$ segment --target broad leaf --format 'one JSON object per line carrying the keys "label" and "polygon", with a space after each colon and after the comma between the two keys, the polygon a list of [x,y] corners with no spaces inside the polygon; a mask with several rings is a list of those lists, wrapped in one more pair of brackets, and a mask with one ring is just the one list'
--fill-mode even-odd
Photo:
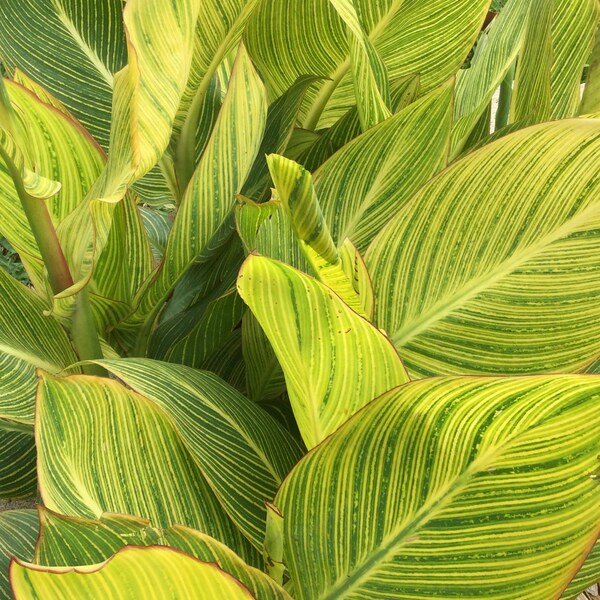
{"label": "broad leaf", "polygon": [[61,0],[40,3],[35,0],[6,0],[0,8],[0,60],[9,69],[18,68],[60,100],[85,126],[104,147],[108,148],[111,116],[111,99],[114,74],[125,65],[127,58],[126,43],[122,15],[124,0],[86,0],[77,3]]}
{"label": "broad leaf", "polygon": [[262,548],[265,532],[265,502],[273,498],[282,480],[301,456],[301,450],[291,436],[265,412],[212,374],[191,369],[178,365],[171,365],[148,360],[131,359],[118,361],[105,361],[100,363],[128,386],[152,403],[173,422],[176,431],[225,509],[232,519],[257,548]]}
{"label": "broad leaf", "polygon": [[40,600],[58,598],[66,600],[95,599],[99,600],[108,597],[117,600],[128,600],[132,598],[142,598],[150,600],[162,600],[167,597],[177,599],[194,598],[200,600],[212,600],[218,597],[224,600],[246,600],[253,597],[249,590],[238,581],[213,564],[202,562],[172,548],[156,547],[126,547],[118,552],[114,557],[100,564],[87,567],[69,568],[46,568],[18,561],[11,563],[10,574],[11,585],[16,600]]}
{"label": "broad leaf", "polygon": [[565,600],[571,600],[576,597],[581,593],[600,581],[600,543],[597,542],[580,570],[564,592],[561,598]]}
{"label": "broad leaf", "polygon": [[126,545],[145,546],[153,545],[170,546],[202,561],[216,564],[224,571],[236,578],[251,591],[255,597],[267,600],[288,598],[287,594],[263,573],[247,565],[233,552],[223,544],[204,534],[189,528],[177,526],[161,530],[151,528],[148,521],[137,518],[113,514],[105,514],[98,521],[76,517],[68,517],[40,508],[40,534],[35,553],[35,564],[46,566],[69,566],[92,565],[108,559]]}
{"label": "broad leaf", "polygon": [[56,374],[77,361],[66,333],[54,318],[43,315],[48,306],[29,289],[13,279],[0,269],[0,295],[2,302],[0,313],[0,497],[32,497],[36,492],[35,447],[33,432],[36,382],[35,369],[40,367]]}
{"label": "broad leaf", "polygon": [[596,169],[600,148],[600,120],[563,120],[523,130],[503,138],[466,157],[422,189],[409,203],[402,207],[370,247],[366,257],[378,300],[376,310],[378,325],[387,331],[411,373],[418,377],[439,374],[516,374],[582,371],[600,356],[600,270],[595,259],[599,245],[600,204],[598,197],[600,182]]}
{"label": "broad leaf", "polygon": [[412,383],[384,394],[301,461],[282,485],[275,502],[284,517],[285,558],[298,599],[380,598],[405,600],[424,597],[551,600],[559,598],[597,538],[600,513],[598,478],[600,380],[594,376],[554,376],[518,378],[459,378],[431,379]]}
{"label": "broad leaf", "polygon": [[[245,38],[251,54],[264,74],[273,94],[278,97],[301,75],[315,75],[330,78],[311,91],[304,106],[303,125],[309,129],[331,126],[356,104],[352,73],[351,42],[357,39],[355,34],[349,39],[347,26],[335,7],[349,2],[321,0],[272,0],[263,3],[250,22]],[[419,72],[423,94],[427,93],[443,83],[458,71],[476,40],[489,4],[488,0],[457,0],[450,9],[444,0],[390,0],[374,3],[370,0],[353,0],[354,7],[368,39],[363,46],[373,45],[387,71],[390,81]]]}
{"label": "broad leaf", "polygon": [[325,219],[338,246],[348,237],[360,251],[364,251],[372,239],[407,200],[445,164],[451,125],[452,99],[452,88],[448,85],[409,106],[377,127],[362,135],[343,148],[323,165],[314,175],[315,189],[321,205]]}
{"label": "broad leaf", "polygon": [[12,600],[8,577],[9,565],[12,558],[16,558],[27,561],[32,561],[34,554],[34,549],[38,535],[38,516],[35,510],[12,510],[8,511],[0,511],[0,600]]}
{"label": "broad leaf", "polygon": [[366,320],[353,311],[327,287],[295,269],[273,260],[253,255],[244,262],[238,280],[238,290],[265,332],[283,369],[291,402],[301,434],[308,448],[312,448],[332,433],[353,414],[381,393],[408,380],[405,370],[395,350],[386,337]]}
{"label": "broad leaf", "polygon": [[98,518],[105,512],[119,512],[148,518],[154,527],[164,528],[176,524],[188,525],[220,540],[252,562],[256,562],[256,556],[222,508],[170,418],[148,399],[112,380],[78,376],[61,379],[46,376],[41,380],[38,395],[36,430],[39,486],[44,505],[55,511],[74,516]]}

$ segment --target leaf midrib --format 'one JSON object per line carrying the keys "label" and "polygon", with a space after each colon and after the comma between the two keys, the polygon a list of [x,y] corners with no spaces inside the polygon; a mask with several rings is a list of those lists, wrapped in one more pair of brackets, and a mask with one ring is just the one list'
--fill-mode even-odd
{"label": "leaf midrib", "polygon": [[94,49],[90,47],[88,43],[83,38],[65,9],[60,0],[53,0],[54,5],[58,19],[64,26],[74,42],[81,50],[101,76],[104,81],[112,88],[113,86],[113,75],[102,61]]}
{"label": "leaf midrib", "polygon": [[440,321],[482,292],[492,287],[505,276],[510,274],[529,260],[539,255],[553,243],[570,235],[587,222],[592,217],[600,214],[600,203],[594,203],[574,217],[564,223],[554,231],[542,237],[535,243],[510,257],[480,277],[472,279],[466,282],[448,298],[439,301],[415,319],[404,324],[402,328],[395,332],[390,337],[396,347],[403,347],[409,342],[432,325]]}
{"label": "leaf midrib", "polygon": [[495,458],[500,457],[514,445],[522,436],[557,419],[563,419],[564,415],[555,413],[544,417],[522,430],[515,433],[496,446],[491,446],[481,455],[475,458],[464,471],[449,484],[438,491],[434,499],[425,503],[406,526],[399,531],[392,531],[369,556],[352,571],[341,578],[319,596],[317,600],[337,600],[344,597],[348,591],[352,589],[362,581],[364,576],[376,568],[386,557],[396,555],[397,547],[408,540],[423,524],[427,524],[435,514],[438,509],[448,505],[469,481],[479,473],[489,468]]}

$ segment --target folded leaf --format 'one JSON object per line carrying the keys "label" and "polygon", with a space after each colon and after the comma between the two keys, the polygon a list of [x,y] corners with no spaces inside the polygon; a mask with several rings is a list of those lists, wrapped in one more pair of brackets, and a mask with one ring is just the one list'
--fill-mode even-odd
{"label": "folded leaf", "polygon": [[11,563],[10,574],[11,586],[16,600],[40,600],[57,598],[78,600],[82,598],[93,600],[109,597],[118,600],[137,598],[162,600],[166,597],[182,600],[186,598],[195,598],[199,600],[212,600],[218,597],[227,600],[240,600],[254,598],[249,590],[238,581],[213,564],[200,561],[174,549],[161,547],[126,547],[104,563],[87,567],[50,569],[18,561]]}
{"label": "folded leaf", "polygon": [[596,300],[600,291],[600,271],[596,259],[600,218],[599,184],[595,169],[600,149],[600,120],[563,120],[530,128],[507,136],[467,156],[421,190],[395,217],[374,241],[365,257],[373,278],[377,301],[377,324],[387,331],[410,371],[416,377],[440,374],[521,374],[583,371],[600,356],[600,306]]}
{"label": "folded leaf", "polygon": [[274,502],[284,516],[285,558],[298,599],[381,598],[393,600],[424,597],[549,600],[559,598],[599,535],[598,477],[600,381],[593,375],[514,378],[444,378],[412,383],[383,395],[302,460],[285,481]]}
{"label": "folded leaf", "polygon": [[244,264],[238,279],[238,290],[265,332],[283,369],[291,402],[301,434],[308,448],[312,448],[341,426],[349,417],[386,390],[406,382],[408,378],[401,361],[387,338],[366,320],[353,311],[326,286],[290,267],[267,258],[251,255]]}

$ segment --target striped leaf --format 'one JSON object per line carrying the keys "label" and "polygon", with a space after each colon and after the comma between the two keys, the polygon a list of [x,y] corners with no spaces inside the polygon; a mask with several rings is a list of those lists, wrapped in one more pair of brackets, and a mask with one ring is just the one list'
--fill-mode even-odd
{"label": "striped leaf", "polygon": [[8,511],[0,511],[0,600],[13,600],[8,579],[9,564],[12,558],[16,558],[27,561],[32,561],[34,554],[34,549],[38,535],[38,517],[35,510],[12,510]]}
{"label": "striped leaf", "polygon": [[510,122],[531,119],[535,123],[549,120],[551,110],[552,80],[551,82],[553,53],[552,42],[552,22],[555,10],[555,0],[548,0],[541,3],[533,3],[531,7],[526,32],[517,62],[517,67],[512,100]]}
{"label": "striped leaf", "polygon": [[240,192],[259,150],[266,122],[267,102],[264,87],[243,46],[240,46],[229,88],[211,138],[186,192],[176,217],[157,279],[147,292],[140,311],[146,313],[166,297],[194,260],[207,250],[212,239],[228,218],[235,204],[235,195]]}
{"label": "striped leaf", "polygon": [[124,0],[78,0],[74,2],[63,0],[39,2],[35,0],[5,0],[0,8],[0,61],[11,71],[17,68],[43,87],[63,103],[85,126],[104,148],[108,148],[111,117],[111,99],[114,74],[125,65],[127,58],[126,43],[122,15]]}
{"label": "striped leaf", "polygon": [[263,573],[247,565],[225,545],[202,533],[185,527],[177,526],[162,530],[152,529],[148,521],[128,516],[112,514],[103,515],[100,520],[93,520],[76,517],[68,517],[40,508],[40,534],[35,553],[35,564],[54,567],[69,566],[92,565],[106,560],[126,545],[145,546],[153,545],[170,546],[204,562],[213,563],[237,579],[250,590],[255,597],[267,600],[273,599],[287,599],[288,595]]}
{"label": "striped leaf", "polygon": [[325,220],[338,247],[348,237],[361,252],[365,250],[372,239],[407,200],[445,164],[451,124],[452,92],[451,85],[447,85],[406,108],[376,128],[362,135],[343,148],[323,165],[314,175],[315,189],[321,205]]}
{"label": "striped leaf", "polygon": [[582,371],[600,356],[600,309],[597,299],[600,289],[600,272],[596,259],[600,213],[598,194],[600,183],[596,170],[600,146],[600,120],[563,120],[522,130],[488,145],[459,162],[427,185],[395,216],[370,247],[365,259],[373,278],[377,300],[377,321],[395,343],[410,373],[417,377],[435,374],[515,374]]}
{"label": "striped leaf", "polygon": [[600,33],[596,32],[594,46],[592,52],[589,58],[589,69],[586,83],[581,103],[579,107],[578,114],[583,115],[600,112]]}
{"label": "striped leaf", "polygon": [[440,378],[415,382],[384,394],[301,461],[287,478],[274,501],[284,516],[286,561],[298,599],[385,598],[465,598],[551,600],[559,598],[598,536],[600,519],[597,476],[599,469],[600,382],[596,376],[550,376],[519,378]]}
{"label": "striped leaf", "polygon": [[349,53],[357,105],[360,120],[363,131],[370,129],[391,116],[389,84],[386,68],[361,23],[354,4],[354,0],[330,0],[339,15],[347,26],[349,39]]}
{"label": "striped leaf", "polygon": [[581,593],[600,581],[600,545],[597,541],[595,546],[587,558],[583,566],[563,594],[561,598],[565,600],[571,600],[575,598]]}
{"label": "striped leaf", "polygon": [[36,441],[38,452],[38,480],[43,503],[50,509],[68,515],[98,519],[104,512],[118,512],[148,518],[154,527],[162,528],[177,524],[187,525],[212,536],[226,544],[252,563],[259,561],[257,555],[237,530],[221,506],[171,420],[160,408],[146,398],[113,380],[79,376],[60,379],[45,375],[39,383],[36,422]]}
{"label": "striped leaf", "polygon": [[265,502],[273,498],[280,483],[301,455],[301,451],[291,436],[261,409],[213,375],[177,365],[172,365],[146,360],[131,359],[118,361],[105,361],[101,364],[133,390],[155,405],[173,424],[176,431],[224,508],[239,528],[257,548],[262,548],[265,534]]}
{"label": "striped leaf", "polygon": [[[480,42],[481,50],[473,60],[469,69],[462,70],[457,77],[455,112],[455,126],[453,134],[453,157],[460,154],[468,137],[491,100],[492,96],[519,55],[540,53],[540,46],[528,33],[545,21],[547,28],[549,19],[539,14],[539,10],[547,10],[551,3],[554,7],[551,23],[551,39],[544,42],[551,45],[550,57],[547,52],[543,59],[552,61],[550,78],[551,82],[550,116],[554,119],[576,116],[579,104],[581,76],[585,62],[592,48],[594,34],[600,15],[600,7],[595,0],[557,0],[541,3],[530,0],[509,0],[498,17],[494,19],[489,29],[484,43]],[[533,77],[539,77],[541,73],[535,73],[534,64],[531,68]],[[528,49],[523,44],[530,44]]]}
{"label": "striped leaf", "polygon": [[[312,173],[337,151],[360,135],[362,131],[357,106],[350,110],[332,126],[318,133],[316,141],[298,156],[286,153],[291,158],[304,165]],[[391,109],[395,114],[410,105],[418,98],[420,90],[420,78],[418,74],[413,74],[390,82],[391,94]]]}
{"label": "striped leaf", "polygon": [[[103,153],[83,128],[67,116],[42,101],[23,87],[7,80],[5,84],[14,109],[26,124],[26,139],[21,140],[23,146],[22,151],[28,153],[37,171],[48,179],[61,183],[61,190],[46,203],[55,225],[59,224],[82,203],[84,197],[101,172],[105,161]],[[37,245],[22,207],[12,179],[3,161],[0,161],[0,189],[2,196],[0,207],[0,234],[7,238],[22,258],[31,280],[41,293],[45,290],[42,260]]]}
{"label": "striped leaf", "polygon": [[46,568],[18,561],[12,562],[10,570],[11,586],[16,600],[49,600],[56,598],[68,600],[112,598],[116,600],[124,600],[135,598],[162,600],[168,596],[175,599],[194,598],[201,600],[211,600],[218,597],[227,600],[246,600],[253,597],[249,590],[238,581],[213,564],[199,561],[190,556],[171,548],[159,547],[144,548],[128,546],[118,552],[115,556],[101,564],[74,568]]}
{"label": "striped leaf", "polygon": [[[348,36],[348,10],[346,21],[338,14],[333,2],[322,0],[272,0],[262,4],[249,24],[245,39],[251,54],[264,74],[274,96],[279,96],[301,75],[317,75],[331,79],[313,88],[305,103],[302,122],[306,129],[330,127],[357,103],[352,70],[351,47],[356,48],[357,24],[353,18],[353,37]],[[416,73],[420,73],[422,90],[425,94],[442,84],[458,71],[476,40],[489,5],[489,0],[458,0],[450,6],[443,0],[387,0],[375,3],[370,0],[354,0],[353,4],[363,30],[367,35],[362,48],[374,47],[386,69],[390,81]],[[337,0],[336,7],[350,4]]]}
{"label": "striped leaf", "polygon": [[238,280],[238,291],[264,330],[284,371],[289,395],[299,429],[308,448],[312,448],[332,433],[352,415],[381,393],[408,380],[404,367],[389,340],[366,320],[353,311],[327,287],[296,270],[279,262],[252,254],[243,265]]}
{"label": "striped leaf", "polygon": [[35,370],[38,366],[55,373],[78,361],[65,332],[55,319],[43,315],[47,305],[29,289],[13,279],[0,269],[0,296],[2,303],[0,314],[0,497],[8,498],[31,497],[36,493],[36,475],[35,466],[36,456],[33,432],[36,381]]}
{"label": "striped leaf", "polygon": [[362,316],[368,318],[364,305],[353,283],[344,270],[342,260],[325,222],[313,184],[311,174],[296,163],[278,155],[270,155],[267,160],[271,174],[276,186],[277,195],[291,223],[302,250],[311,268],[321,282],[330,288],[351,308]]}

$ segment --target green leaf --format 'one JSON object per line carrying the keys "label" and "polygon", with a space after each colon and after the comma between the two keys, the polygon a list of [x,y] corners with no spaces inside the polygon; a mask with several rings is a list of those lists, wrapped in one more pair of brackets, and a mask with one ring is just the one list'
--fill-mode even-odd
{"label": "green leaf", "polygon": [[323,165],[314,175],[315,189],[321,205],[325,220],[338,247],[348,238],[363,252],[372,239],[409,198],[445,164],[451,125],[452,101],[452,90],[449,84],[412,104],[377,127],[362,135],[343,148]]}
{"label": "green leaf", "polygon": [[36,421],[36,442],[38,450],[38,471],[39,485],[44,505],[50,509],[68,515],[98,519],[104,512],[118,512],[148,518],[154,527],[163,528],[176,524],[188,525],[222,541],[254,565],[258,560],[257,555],[237,530],[222,508],[171,419],[153,402],[113,380],[79,376],[59,379],[44,375],[39,385]]}
{"label": "green leaf", "polygon": [[[77,122],[40,100],[33,94],[16,83],[5,81],[6,86],[13,108],[22,119],[26,137],[22,142],[38,172],[48,179],[62,183],[60,191],[46,203],[56,227],[80,205],[89,189],[102,171],[105,159],[102,151]],[[0,189],[2,196],[0,207],[0,234],[7,238],[20,255],[35,286],[41,294],[45,289],[45,277],[43,273],[43,264],[38,247],[24,212],[12,179],[4,163],[0,159]]]}
{"label": "green leaf", "polygon": [[552,110],[551,103],[552,87],[551,83],[553,51],[552,46],[552,23],[555,10],[555,0],[549,0],[539,3],[533,3],[529,15],[526,33],[518,59],[512,101],[510,121],[513,122],[531,118],[534,123],[548,121]]}
{"label": "green leaf", "polygon": [[[274,96],[282,95],[300,75],[317,75],[331,79],[311,89],[304,106],[302,123],[305,128],[313,129],[331,126],[356,104],[351,55],[351,41],[356,40],[357,26],[354,19],[353,37],[348,38],[348,27],[331,2],[319,0],[272,0],[262,4],[250,21],[245,39],[251,55],[264,75]],[[419,72],[423,94],[431,91],[445,82],[459,70],[477,38],[489,5],[489,0],[457,0],[450,11],[445,0],[387,0],[375,3],[370,0],[354,0],[354,6],[361,25],[368,37],[363,46],[372,45],[386,69],[390,81]],[[361,66],[370,62],[364,59]]]}
{"label": "green leaf", "polygon": [[227,600],[241,600],[253,597],[249,590],[238,581],[213,564],[202,562],[172,548],[158,547],[126,547],[104,563],[87,567],[69,568],[46,568],[18,561],[12,563],[10,570],[11,584],[16,600],[41,600],[55,598],[78,600],[82,598],[99,599],[109,597],[118,600],[137,598],[162,600],[166,597],[179,598],[196,598],[200,600],[211,600],[217,597]]}
{"label": "green leaf", "polygon": [[354,0],[329,0],[348,28],[351,65],[358,111],[363,132],[391,117],[389,85],[386,67],[362,26],[354,4]]}
{"label": "green leaf", "polygon": [[532,127],[507,136],[466,157],[423,188],[409,203],[402,207],[369,248],[365,259],[373,278],[377,300],[377,321],[396,345],[410,373],[417,377],[439,374],[520,374],[582,371],[600,356],[600,303],[600,270],[595,259],[600,208],[598,193],[600,182],[594,168],[600,148],[600,120],[566,120]]}
{"label": "green leaf", "polygon": [[0,269],[0,294],[2,305],[0,312],[0,498],[32,497],[36,492],[35,449],[33,431],[36,383],[35,369],[40,367],[55,373],[78,361],[66,333],[55,319],[44,315],[47,305],[28,288],[17,282]]}
{"label": "green leaf", "polygon": [[252,255],[244,263],[238,279],[238,290],[265,332],[285,373],[288,392],[301,434],[309,449],[315,446],[338,428],[353,414],[381,393],[408,380],[403,365],[389,340],[366,320],[353,311],[326,286],[290,267],[268,258]]}
{"label": "green leaf", "polygon": [[38,535],[38,516],[35,510],[13,510],[9,511],[0,511],[0,600],[12,600],[8,576],[9,564],[13,557],[28,561],[32,560],[34,555],[34,549]]}
{"label": "green leaf", "polygon": [[301,461],[286,479],[274,502],[284,516],[285,558],[299,600],[380,597],[392,600],[426,597],[547,600],[560,597],[597,537],[600,514],[598,499],[600,383],[596,376],[556,376],[516,378],[444,378],[415,382],[384,394]]}
{"label": "green leaf", "polygon": [[264,87],[242,45],[237,57],[229,89],[210,140],[185,194],[175,220],[156,282],[147,291],[142,303],[141,311],[147,313],[163,300],[196,258],[206,251],[213,237],[229,216],[235,204],[235,197],[240,191],[251,168],[260,146],[266,122],[267,102]]}
{"label": "green leaf", "polygon": [[84,125],[104,147],[108,148],[111,116],[111,103],[113,75],[125,65],[127,57],[122,15],[124,0],[85,0],[76,3],[60,0],[49,2],[6,0],[0,9],[0,60],[11,71],[17,68],[58,98]]}
{"label": "green leaf", "polygon": [[232,519],[257,548],[262,548],[265,532],[265,502],[273,498],[282,480],[302,454],[294,439],[273,419],[261,409],[212,374],[183,367],[146,360],[131,359],[118,361],[102,361],[102,365],[136,392],[152,403],[174,424],[174,428],[223,506]]}
{"label": "green leaf", "polygon": [[329,287],[351,308],[362,316],[368,318],[363,302],[353,284],[353,280],[347,275],[343,267],[342,261],[323,216],[310,174],[298,164],[278,155],[272,155],[267,158],[270,171],[276,186],[277,194],[291,223],[302,250],[311,268],[319,280]]}
{"label": "green leaf", "polygon": [[147,520],[122,515],[110,514],[103,515],[98,521],[79,517],[68,517],[40,508],[40,534],[35,554],[35,564],[52,567],[90,565],[106,560],[126,545],[145,546],[169,546],[205,562],[213,563],[237,579],[251,591],[256,598],[273,599],[287,599],[288,595],[263,573],[247,565],[225,545],[202,533],[182,526],[177,526],[161,530],[153,529]]}
{"label": "green leaf", "polygon": [[597,541],[584,564],[563,594],[561,598],[566,600],[570,600],[577,597],[581,593],[600,581],[600,545]]}

